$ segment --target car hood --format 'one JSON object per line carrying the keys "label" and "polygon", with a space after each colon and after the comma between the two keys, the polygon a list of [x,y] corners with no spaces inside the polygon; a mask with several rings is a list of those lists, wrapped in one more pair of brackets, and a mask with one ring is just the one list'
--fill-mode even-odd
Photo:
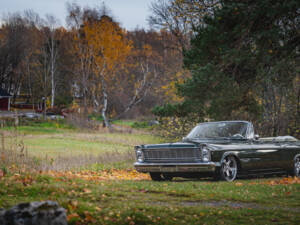
{"label": "car hood", "polygon": [[231,150],[243,148],[247,146],[249,146],[249,141],[245,140],[237,139],[229,139],[231,140],[223,139],[208,139],[204,140],[197,140],[194,142],[201,144],[199,145],[204,145],[208,147],[211,150]]}
{"label": "car hood", "polygon": [[220,150],[233,149],[240,148],[238,147],[244,145],[248,145],[250,144],[246,141],[238,140],[199,140],[195,141],[191,141],[171,143],[155,144],[150,144],[142,145],[141,147],[145,149],[170,149],[175,148],[173,149],[180,148],[193,148],[203,146],[207,146],[212,150]]}
{"label": "car hood", "polygon": [[198,143],[184,142],[178,142],[174,143],[170,143],[156,144],[151,144],[143,145],[141,146],[145,149],[151,149],[156,148],[154,149],[158,148],[162,149],[179,148],[193,148],[199,146],[199,144]]}

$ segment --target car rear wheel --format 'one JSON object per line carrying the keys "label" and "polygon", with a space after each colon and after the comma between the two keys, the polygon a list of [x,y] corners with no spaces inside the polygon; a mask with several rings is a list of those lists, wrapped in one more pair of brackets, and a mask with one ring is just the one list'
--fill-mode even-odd
{"label": "car rear wheel", "polygon": [[299,178],[300,178],[300,156],[297,156],[294,161],[294,175]]}
{"label": "car rear wheel", "polygon": [[235,157],[233,156],[226,156],[222,162],[220,172],[221,179],[227,181],[231,182],[232,181],[236,179],[238,170],[237,162]]}

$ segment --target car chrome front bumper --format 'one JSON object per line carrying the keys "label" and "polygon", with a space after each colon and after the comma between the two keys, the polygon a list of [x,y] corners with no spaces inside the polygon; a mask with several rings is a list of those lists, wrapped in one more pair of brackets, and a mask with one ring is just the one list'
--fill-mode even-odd
{"label": "car chrome front bumper", "polygon": [[133,164],[135,168],[138,172],[148,173],[146,172],[214,172],[216,169],[216,167],[221,166],[217,164],[219,163],[209,162],[189,163],[149,163],[145,162],[141,163],[137,162]]}

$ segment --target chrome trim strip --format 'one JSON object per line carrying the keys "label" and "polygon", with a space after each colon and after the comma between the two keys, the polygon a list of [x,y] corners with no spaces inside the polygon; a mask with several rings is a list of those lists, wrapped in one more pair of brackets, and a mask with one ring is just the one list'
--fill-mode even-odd
{"label": "chrome trim strip", "polygon": [[198,149],[201,147],[175,147],[170,146],[166,147],[162,147],[158,148],[159,147],[151,148],[142,148],[142,150],[164,150],[168,149],[166,150],[179,149]]}
{"label": "chrome trim strip", "polygon": [[141,163],[137,162],[133,164],[135,168],[138,172],[145,172],[143,173],[152,172],[214,172],[216,169],[216,167],[220,166],[219,163],[210,162],[192,163]]}
{"label": "chrome trim strip", "polygon": [[200,161],[201,160],[197,157],[190,157],[174,158],[175,159],[169,158],[153,158],[147,157],[146,161],[147,160],[148,161],[155,160],[160,161],[171,160],[169,161],[174,160],[174,161],[179,160],[190,160],[190,162],[192,158],[194,161],[198,161],[196,160]]}
{"label": "chrome trim strip", "polygon": [[134,166],[209,166],[207,165],[214,166],[220,166],[219,163],[211,162],[207,162],[191,163],[142,163],[136,162],[135,161]]}

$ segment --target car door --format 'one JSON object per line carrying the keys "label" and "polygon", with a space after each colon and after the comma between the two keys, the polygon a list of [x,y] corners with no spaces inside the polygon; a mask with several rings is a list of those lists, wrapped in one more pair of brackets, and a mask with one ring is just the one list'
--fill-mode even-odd
{"label": "car door", "polygon": [[257,150],[252,147],[252,140],[248,140],[250,141],[247,141],[243,147],[243,148],[240,146],[238,146],[240,151],[239,152],[238,154],[242,164],[242,168],[245,170],[256,170],[258,167],[259,162],[261,159],[259,158]]}
{"label": "car door", "polygon": [[256,159],[255,164],[256,169],[259,170],[276,170],[282,168],[282,163],[281,165],[282,160],[281,155],[282,147],[279,143],[270,141],[254,140],[253,140],[251,145],[253,157]]}

